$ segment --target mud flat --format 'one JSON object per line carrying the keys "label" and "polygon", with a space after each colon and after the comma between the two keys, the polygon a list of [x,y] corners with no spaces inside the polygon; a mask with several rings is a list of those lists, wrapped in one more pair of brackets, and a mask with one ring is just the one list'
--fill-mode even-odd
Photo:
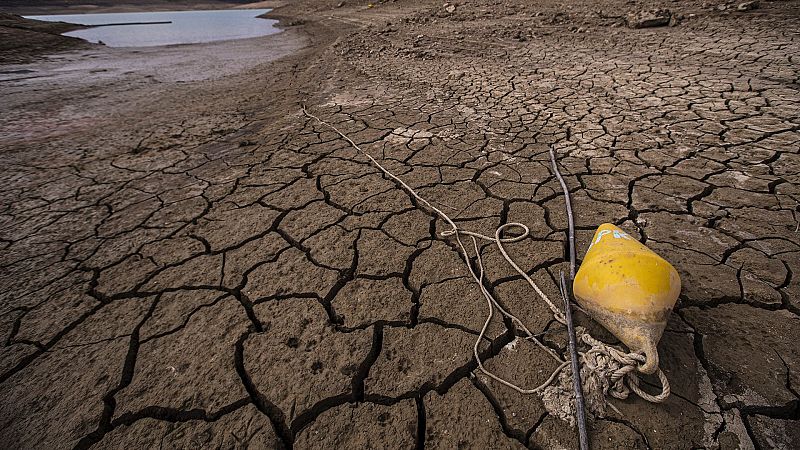
{"label": "mud flat", "polygon": [[[203,103],[204,108],[214,109],[212,94],[203,88],[208,87],[217,92],[225,85],[228,89],[264,75],[258,68],[309,45],[307,35],[296,28],[288,28],[276,34],[261,37],[196,44],[188,44],[147,47],[127,47],[113,48],[79,41],[76,50],[56,53],[44,50],[48,54],[28,63],[4,64],[0,70],[0,85],[6,100],[3,109],[0,144],[45,140],[61,134],[79,134],[105,123],[113,127],[127,120],[138,121],[150,116],[157,123],[162,114],[170,115],[188,104]],[[187,82],[199,82],[189,86]]]}
{"label": "mud flat", "polygon": [[[555,279],[565,267],[565,219],[559,185],[549,171],[548,148],[554,147],[575,203],[581,255],[598,224],[612,221],[671,261],[682,277],[684,291],[658,349],[674,395],[658,406],[633,398],[615,403],[621,412],[591,419],[592,448],[795,448],[799,446],[800,324],[800,181],[799,2],[724,3],[720,2],[528,2],[368,2],[294,1],[272,12],[287,27],[281,34],[245,41],[143,50],[93,48],[41,53],[28,63],[0,66],[0,293],[0,441],[17,448],[228,447],[285,447],[576,448],[575,430],[547,413],[537,397],[523,397],[475,371],[471,345],[482,325],[485,305],[451,242],[437,234],[447,228],[330,131],[302,115],[301,105],[340,128],[431,201],[447,206],[462,227],[487,234],[508,220],[529,224],[532,236],[508,248],[551,297],[558,297]],[[522,385],[537,386],[554,367],[549,355],[521,341],[512,323],[495,316],[482,351],[489,369]],[[565,352],[565,336],[523,280],[487,245],[487,284],[498,299],[558,352]],[[669,8],[668,27],[637,28],[637,22],[660,23]],[[577,322],[601,333],[585,316]]]}

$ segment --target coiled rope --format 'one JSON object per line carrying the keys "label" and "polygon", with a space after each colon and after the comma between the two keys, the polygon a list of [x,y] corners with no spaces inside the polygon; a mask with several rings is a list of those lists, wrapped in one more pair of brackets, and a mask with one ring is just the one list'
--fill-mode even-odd
{"label": "coiled rope", "polygon": [[[574,425],[574,409],[572,402],[574,395],[569,388],[571,382],[564,369],[570,365],[529,330],[521,320],[501,306],[484,285],[484,267],[477,240],[493,242],[504,258],[548,306],[557,322],[566,325],[564,313],[559,309],[533,280],[507,253],[504,244],[521,241],[529,235],[529,228],[522,223],[512,222],[503,224],[496,229],[494,236],[489,236],[459,228],[448,215],[421,196],[410,186],[383,166],[372,156],[336,127],[312,114],[302,105],[303,114],[338,134],[388,177],[401,186],[406,192],[435,213],[449,225],[450,229],[442,232],[440,236],[453,238],[457,244],[466,265],[484,297],[489,310],[485,322],[473,347],[473,355],[480,371],[500,383],[522,394],[540,394],[548,411]],[[627,398],[631,391],[647,401],[655,403],[663,402],[670,394],[669,382],[659,367],[657,373],[662,385],[662,392],[656,395],[649,394],[640,388],[640,380],[636,372],[640,364],[645,363],[645,356],[639,353],[625,353],[592,337],[583,327],[578,327],[578,339],[590,348],[585,352],[579,352],[582,365],[581,376],[591,411],[601,415],[605,412],[606,396],[622,399]],[[535,388],[527,389],[518,386],[494,374],[484,367],[478,352],[479,346],[494,315],[495,308],[525,333],[525,339],[533,342],[559,363],[548,379]],[[470,255],[462,240],[463,236],[470,237],[475,254],[478,268],[477,274],[470,262]],[[502,237],[504,232],[513,228],[521,229],[522,234],[512,237]]]}

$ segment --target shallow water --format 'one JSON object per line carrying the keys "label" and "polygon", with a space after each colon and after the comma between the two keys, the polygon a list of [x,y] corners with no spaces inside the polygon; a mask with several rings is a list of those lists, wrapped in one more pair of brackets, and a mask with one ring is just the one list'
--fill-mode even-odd
{"label": "shallow water", "polygon": [[279,32],[276,20],[256,18],[258,16],[267,13],[270,9],[234,9],[228,10],[177,11],[56,15],[24,16],[33,19],[47,21],[59,21],[93,26],[111,24],[151,22],[172,22],[170,23],[102,26],[69,32],[64,34],[96,43],[101,42],[111,47],[143,47],[179,44],[202,43],[247,38],[267,35]]}

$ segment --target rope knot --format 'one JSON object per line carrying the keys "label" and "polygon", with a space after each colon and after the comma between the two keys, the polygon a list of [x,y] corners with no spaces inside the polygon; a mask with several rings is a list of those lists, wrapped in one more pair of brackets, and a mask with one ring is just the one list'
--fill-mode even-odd
{"label": "rope knot", "polygon": [[646,357],[639,353],[625,353],[590,336],[582,327],[580,331],[581,340],[590,346],[590,350],[583,354],[584,364],[592,371],[609,380],[608,394],[619,399],[626,399],[632,391],[639,396],[648,401],[656,403],[662,402],[669,396],[670,390],[669,384],[663,372],[659,369],[658,373],[662,386],[662,392],[655,396],[647,393],[639,388],[640,380],[638,374],[639,367],[646,362]]}
{"label": "rope knot", "polygon": [[[588,346],[588,350],[579,353],[581,361],[580,375],[587,406],[590,412],[598,416],[605,416],[607,406],[621,414],[607,399],[608,396],[623,400],[628,398],[631,392],[650,402],[657,403],[663,402],[670,394],[669,382],[660,368],[657,373],[662,385],[662,392],[654,396],[641,389],[638,367],[647,360],[644,355],[637,353],[627,353],[593,338],[583,327],[576,327],[576,334],[579,341]],[[558,380],[545,390],[542,396],[547,411],[574,425],[574,407],[565,408],[565,405],[574,405],[574,392],[571,388],[571,368],[566,368],[559,376]]]}

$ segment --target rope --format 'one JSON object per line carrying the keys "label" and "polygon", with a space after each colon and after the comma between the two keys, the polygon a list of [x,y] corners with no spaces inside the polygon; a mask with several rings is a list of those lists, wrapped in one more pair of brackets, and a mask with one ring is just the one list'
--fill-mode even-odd
{"label": "rope", "polygon": [[[454,238],[467,267],[487,302],[488,312],[485,322],[473,347],[473,354],[481,372],[500,383],[522,394],[541,393],[544,399],[548,394],[544,391],[554,388],[555,384],[571,383],[564,369],[570,365],[529,330],[520,319],[502,307],[484,285],[484,267],[477,240],[493,242],[504,258],[527,282],[550,309],[555,320],[565,326],[566,321],[563,313],[550,299],[525,271],[521,269],[506,251],[504,244],[521,241],[530,234],[529,228],[522,223],[512,222],[500,225],[496,230],[493,237],[459,228],[449,216],[420,195],[401,179],[392,173],[339,129],[307,111],[304,104],[302,108],[304,114],[337,133],[389,178],[398,184],[410,195],[435,213],[451,227],[440,235]],[[525,389],[499,377],[484,367],[478,352],[479,346],[494,315],[495,308],[525,333],[525,339],[533,342],[559,363],[548,379],[535,388]],[[581,377],[584,381],[585,389],[598,391],[588,395],[590,407],[593,411],[603,411],[605,407],[605,397],[609,395],[619,399],[626,399],[631,391],[647,401],[658,403],[664,401],[670,394],[668,380],[659,368],[658,375],[662,385],[662,393],[652,396],[639,387],[640,381],[636,371],[645,360],[644,355],[637,353],[625,353],[592,337],[583,328],[578,327],[579,340],[589,346],[589,350],[580,354],[582,364]],[[463,236],[470,237],[476,257],[478,272],[469,262],[471,258],[462,240]],[[519,228],[523,233],[514,237],[502,237],[504,232],[512,228]],[[545,401],[548,410],[553,409],[564,410],[563,402],[559,401],[552,405]],[[558,377],[560,383],[554,383]]]}
{"label": "rope", "polygon": [[[665,374],[659,368],[657,373],[662,385],[662,392],[654,396],[642,390],[639,386],[640,380],[636,372],[638,365],[645,362],[645,357],[637,353],[625,353],[594,338],[584,330],[580,335],[580,339],[592,348],[581,356],[584,363],[591,371],[607,373],[611,384],[607,394],[619,399],[626,399],[631,390],[640,397],[652,403],[662,403],[670,394],[670,387]],[[626,386],[625,379],[628,382]]]}

